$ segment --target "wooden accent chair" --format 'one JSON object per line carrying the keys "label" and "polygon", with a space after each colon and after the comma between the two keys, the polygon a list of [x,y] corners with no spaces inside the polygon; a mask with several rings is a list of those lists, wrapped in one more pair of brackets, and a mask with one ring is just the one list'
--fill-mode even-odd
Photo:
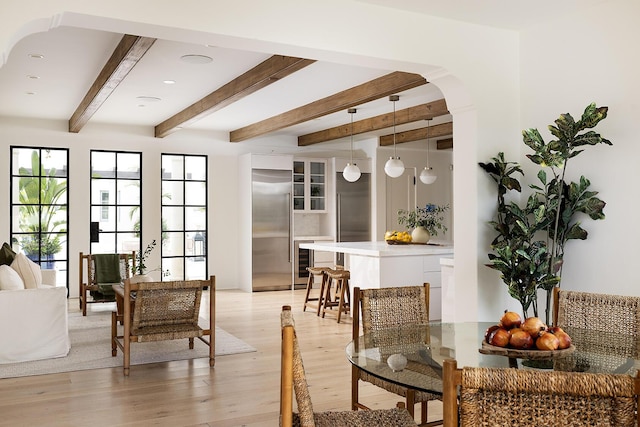
{"label": "wooden accent chair", "polygon": [[[118,347],[123,353],[123,367],[125,376],[129,376],[130,364],[130,348],[132,342],[144,342],[183,339],[188,339],[190,349],[194,349],[194,338],[197,338],[209,346],[209,365],[214,367],[215,361],[215,276],[211,276],[209,280],[202,280],[131,283],[129,279],[124,280],[123,299],[124,303],[123,318],[124,325],[122,336],[117,333],[118,314],[112,311],[112,356],[116,356]],[[203,329],[198,325],[202,292],[209,287],[209,318],[207,328]],[[136,308],[132,309],[133,300]],[[210,336],[207,341],[203,336]]]}
{"label": "wooden accent chair", "polygon": [[[79,305],[84,317],[87,315],[87,304],[98,303],[111,302],[115,301],[113,293],[111,290],[111,283],[103,283],[99,282],[99,278],[96,274],[96,254],[85,254],[82,252],[79,253]],[[136,264],[135,250],[130,253],[125,253],[117,254],[120,261],[120,282],[131,276],[131,272]],[[107,296],[101,292],[106,290]]]}
{"label": "wooden accent chair", "polygon": [[577,350],[567,357],[553,361],[556,369],[567,370],[582,370],[592,372],[609,372],[626,373],[624,366],[628,366],[631,359],[637,359],[640,355],[640,341],[636,339],[640,334],[640,297],[613,295],[566,290],[556,287],[553,293],[553,324],[569,330],[574,344]]}
{"label": "wooden accent chair", "polygon": [[640,377],[618,374],[522,370],[510,368],[457,368],[456,360],[448,359],[444,361],[443,380],[443,397],[444,427],[474,427],[483,425],[500,426],[597,426],[625,427],[636,426],[640,386]]}
{"label": "wooden accent chair", "polygon": [[[427,282],[420,286],[413,286],[367,289],[354,288],[353,309],[352,337],[355,341],[359,337],[360,321],[361,316],[363,334],[401,325],[425,325],[429,323],[429,295],[430,287]],[[441,400],[441,394],[420,391],[386,381],[367,373],[353,365],[352,370],[352,409],[370,409],[359,401],[359,381],[365,381],[406,398],[406,405],[409,412],[413,417],[415,403],[421,403],[421,424],[426,426],[441,425],[442,421],[427,422],[427,405],[430,400]],[[440,382],[440,375],[433,370],[434,381]]]}
{"label": "wooden accent chair", "polygon": [[[308,388],[290,306],[283,306],[281,314],[282,345],[281,352],[281,385],[280,408],[280,426],[284,427],[299,426],[315,426],[320,427],[339,426],[352,427],[363,426],[390,427],[417,426],[401,401],[397,408],[385,410],[351,411],[314,412]],[[293,413],[293,392],[294,388],[296,398],[298,413]]]}

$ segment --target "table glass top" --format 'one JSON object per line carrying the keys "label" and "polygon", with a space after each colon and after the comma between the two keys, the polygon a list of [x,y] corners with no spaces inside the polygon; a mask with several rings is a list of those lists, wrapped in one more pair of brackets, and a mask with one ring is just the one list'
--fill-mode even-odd
{"label": "table glass top", "polygon": [[[441,378],[443,361],[449,358],[456,359],[459,367],[469,366],[478,367],[509,367],[509,358],[502,356],[482,354],[479,352],[486,329],[493,324],[489,322],[450,323],[433,322],[427,325],[393,328],[365,335],[347,345],[346,354],[350,362],[373,375],[398,384],[426,391],[442,392],[442,383]],[[634,375],[640,365],[640,340],[634,337],[618,333],[564,328],[571,337],[576,350],[565,357],[550,362],[550,367],[557,370],[618,373]],[[389,364],[389,357],[396,354],[401,354],[408,360],[404,369],[394,371],[390,366],[398,356],[392,357]],[[519,368],[527,368],[527,363],[519,358],[517,362]]]}

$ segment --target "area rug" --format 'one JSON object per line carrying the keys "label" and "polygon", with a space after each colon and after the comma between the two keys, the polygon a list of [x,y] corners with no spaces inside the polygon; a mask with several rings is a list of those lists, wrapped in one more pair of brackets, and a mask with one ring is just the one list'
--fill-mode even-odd
{"label": "area rug", "polygon": [[[66,357],[35,361],[0,365],[0,378],[8,378],[83,370],[116,367],[122,367],[122,353],[119,349],[116,357],[111,357],[110,333],[111,317],[110,312],[96,312],[84,317],[79,313],[69,313],[69,326],[71,349]],[[193,350],[188,350],[188,340],[179,340],[143,343],[132,343],[131,365],[201,358],[208,358],[208,346],[196,338]],[[216,326],[216,356],[220,356],[257,351],[248,344]]]}

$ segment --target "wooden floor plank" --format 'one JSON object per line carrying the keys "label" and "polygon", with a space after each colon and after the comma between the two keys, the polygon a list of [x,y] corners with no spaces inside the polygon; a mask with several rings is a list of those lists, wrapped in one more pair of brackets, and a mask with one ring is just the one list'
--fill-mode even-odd
{"label": "wooden floor plank", "polygon": [[[217,357],[215,368],[209,368],[207,359],[160,363],[131,367],[130,377],[124,378],[120,367],[0,380],[0,426],[32,425],[53,426],[158,426],[257,427],[278,425],[280,358],[280,331],[279,316],[282,305],[292,305],[300,344],[315,411],[348,410],[350,406],[350,365],[343,352],[351,336],[351,319],[347,316],[339,325],[334,318],[320,318],[310,311],[302,312],[303,290],[249,293],[232,290],[218,290],[217,295],[217,325],[256,348],[257,352]],[[374,408],[392,408],[400,398],[365,383],[361,388],[362,398]],[[430,419],[441,417],[442,409],[438,401],[430,404]],[[78,300],[70,299],[68,310],[78,312]]]}

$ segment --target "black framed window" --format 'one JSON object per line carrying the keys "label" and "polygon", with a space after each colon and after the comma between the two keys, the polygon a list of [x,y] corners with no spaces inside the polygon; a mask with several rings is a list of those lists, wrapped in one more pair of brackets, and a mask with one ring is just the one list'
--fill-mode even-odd
{"label": "black framed window", "polygon": [[121,253],[141,250],[141,196],[142,192],[141,173],[141,161],[142,153],[138,152],[91,150],[90,219],[92,223],[97,223],[98,230],[97,239],[91,242],[91,253]]}
{"label": "black framed window", "polygon": [[69,185],[68,174],[69,150],[62,148],[26,147],[11,146],[10,188],[11,198],[11,217],[10,221],[11,233],[10,239],[14,250],[23,252],[44,269],[57,269],[57,285],[68,285],[67,271],[68,267],[68,193]]}
{"label": "black framed window", "polygon": [[162,233],[161,257],[164,280],[189,280],[206,279],[208,275],[207,248],[207,212],[208,206],[207,199],[207,155],[162,154],[161,199]]}

